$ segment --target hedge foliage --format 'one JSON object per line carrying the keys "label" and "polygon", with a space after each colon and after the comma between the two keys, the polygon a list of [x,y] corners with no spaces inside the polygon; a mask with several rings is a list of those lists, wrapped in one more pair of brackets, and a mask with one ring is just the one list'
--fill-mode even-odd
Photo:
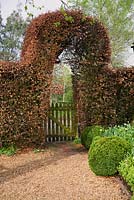
{"label": "hedge foliage", "polygon": [[29,142],[34,138],[35,141],[39,140],[44,141],[44,132],[42,129],[42,121],[46,118],[50,102],[50,91],[52,79],[52,74],[54,65],[58,57],[63,51],[70,52],[72,55],[68,61],[71,66],[73,74],[73,89],[77,112],[81,129],[88,125],[99,124],[106,125],[120,123],[132,120],[134,112],[133,108],[134,98],[134,68],[116,70],[108,67],[111,61],[111,50],[109,37],[107,32],[102,23],[95,18],[85,16],[79,11],[63,11],[63,10],[41,15],[33,20],[27,29],[25,37],[20,62],[0,62],[0,124],[1,142],[5,141],[10,143],[21,138],[26,138]]}
{"label": "hedge foliage", "polygon": [[88,159],[90,167],[95,174],[98,175],[106,176],[113,175],[117,172],[117,167],[119,166],[119,162],[124,159],[127,154],[132,152],[131,151],[132,147],[131,144],[124,139],[119,137],[114,136],[110,137],[101,137],[96,140],[95,139],[91,145],[88,156]]}

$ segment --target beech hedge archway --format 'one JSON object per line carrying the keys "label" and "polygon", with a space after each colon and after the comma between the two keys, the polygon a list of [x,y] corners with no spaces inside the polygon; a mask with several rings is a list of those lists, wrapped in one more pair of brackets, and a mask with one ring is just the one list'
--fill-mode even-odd
{"label": "beech hedge archway", "polygon": [[78,120],[81,126],[81,129],[88,125],[96,124],[109,125],[120,124],[133,119],[134,112],[133,108],[134,104],[134,68],[122,69],[114,69],[109,67],[111,60],[111,53],[110,42],[107,31],[101,22],[100,22],[95,18],[85,16],[79,11],[58,11],[41,15],[32,21],[27,30],[25,37],[20,62],[0,62],[0,88],[1,92],[0,97],[1,106],[0,123],[1,140],[10,142],[17,140],[22,137],[30,140],[43,140],[42,121],[46,117],[50,101],[50,90],[52,78],[53,67],[60,54],[64,51],[71,53],[68,62],[70,63],[73,74],[73,82],[74,100],[77,111]]}

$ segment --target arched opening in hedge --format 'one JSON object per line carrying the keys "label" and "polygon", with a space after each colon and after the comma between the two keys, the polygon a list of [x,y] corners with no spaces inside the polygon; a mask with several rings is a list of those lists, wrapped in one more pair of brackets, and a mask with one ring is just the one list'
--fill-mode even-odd
{"label": "arched opening in hedge", "polygon": [[[66,56],[64,51],[59,57],[54,66],[53,72],[53,76],[52,80],[51,89],[50,102],[55,104],[56,103],[66,102],[69,106],[70,103],[73,104],[73,93],[72,80],[72,76],[73,74],[70,66],[68,60],[68,56],[67,54]],[[70,54],[69,55],[70,57]]]}
{"label": "arched opening in hedge", "polygon": [[107,125],[111,125],[123,123],[132,120],[134,113],[133,109],[134,99],[134,80],[134,68],[120,70],[116,70],[108,67],[111,61],[111,53],[110,42],[107,31],[101,22],[94,18],[83,15],[80,11],[55,11],[57,12],[48,13],[41,15],[33,20],[29,26],[26,33],[20,61],[15,63],[13,62],[0,62],[0,88],[1,92],[0,96],[1,102],[0,129],[2,141],[7,140],[15,140],[22,135],[31,138],[37,136],[36,139],[44,137],[42,130],[42,121],[47,115],[50,103],[50,91],[52,80],[53,67],[61,53],[66,51],[71,55],[68,60],[73,74],[72,79],[75,105],[79,122],[82,128],[88,125],[96,124]]}
{"label": "arched opening in hedge", "polygon": [[47,87],[42,85],[42,89],[43,101],[41,101],[41,107],[47,108],[49,104],[49,98],[53,67],[60,54],[63,52],[70,54],[70,58],[68,61],[71,67],[73,74],[73,86],[75,102],[78,108],[79,116],[79,120],[84,122],[88,121],[87,115],[84,114],[87,113],[88,99],[88,89],[94,82],[97,77],[96,75],[102,68],[110,63],[111,57],[111,51],[109,38],[106,30],[102,24],[97,19],[90,17],[85,17],[81,12],[75,11],[68,11],[64,12],[56,11],[58,12],[49,13],[42,15],[37,18],[33,20],[27,31],[22,52],[21,58],[21,62],[26,62],[31,65],[35,69],[36,68],[39,73],[44,75],[41,77],[42,81],[47,83]]}

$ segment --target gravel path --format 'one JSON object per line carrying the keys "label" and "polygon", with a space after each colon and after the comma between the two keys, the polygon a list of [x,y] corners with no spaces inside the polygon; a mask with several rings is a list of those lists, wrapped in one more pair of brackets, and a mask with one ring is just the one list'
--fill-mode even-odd
{"label": "gravel path", "polygon": [[118,177],[102,177],[94,175],[92,171],[89,168],[87,160],[87,151],[82,147],[78,145],[66,144],[56,144],[50,146],[46,148],[44,152],[35,153],[31,150],[26,153],[22,153],[11,157],[1,156],[0,159],[0,200],[130,200],[130,195],[126,188],[119,179]]}

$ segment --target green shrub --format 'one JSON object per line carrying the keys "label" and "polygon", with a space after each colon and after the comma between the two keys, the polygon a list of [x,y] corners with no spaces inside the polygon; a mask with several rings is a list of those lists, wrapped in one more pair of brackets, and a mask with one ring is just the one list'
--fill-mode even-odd
{"label": "green shrub", "polygon": [[103,132],[103,136],[118,136],[125,139],[126,140],[131,143],[132,147],[132,154],[134,157],[134,125],[129,124],[125,124],[120,126],[118,125],[117,127],[117,125],[113,127],[110,127]]}
{"label": "green shrub", "polygon": [[91,145],[94,138],[94,137],[98,136],[102,136],[103,131],[104,133],[104,128],[100,126],[96,125],[97,126],[92,126],[87,135],[87,137],[85,142],[85,146],[88,150],[89,149]]}
{"label": "green shrub", "polygon": [[83,131],[81,135],[81,143],[85,148],[85,144],[87,139],[88,132],[91,130],[91,126],[87,126],[89,127],[86,127]]}
{"label": "green shrub", "polygon": [[81,136],[81,142],[86,149],[89,149],[92,142],[93,138],[97,136],[101,136],[104,131],[104,128],[98,125],[94,125],[96,126],[92,126],[86,127]]}
{"label": "green shrub", "polygon": [[98,139],[93,141],[90,148],[88,156],[88,159],[89,165],[92,171],[97,175],[102,175],[104,176],[113,175],[117,172],[117,168],[118,166],[120,161],[124,159],[127,153],[130,153],[132,148],[131,144],[124,139],[116,136],[111,136],[113,137],[104,137],[98,138]]}
{"label": "green shrub", "polygon": [[134,195],[133,195],[130,200],[134,200]]}
{"label": "green shrub", "polygon": [[119,173],[124,179],[130,187],[132,192],[134,192],[134,157],[131,155],[126,158],[126,159],[121,161],[119,166],[118,169]]}
{"label": "green shrub", "polygon": [[121,137],[125,139],[131,143],[134,144],[134,126],[133,126],[130,124],[123,124],[125,125],[117,126],[117,125],[113,127],[110,127],[103,132],[103,136],[117,136]]}
{"label": "green shrub", "polygon": [[10,145],[12,146],[7,146],[0,148],[0,155],[4,154],[8,156],[11,156],[15,154],[17,149],[16,148],[14,145]]}
{"label": "green shrub", "polygon": [[81,138],[77,137],[76,136],[73,142],[75,144],[81,144]]}

